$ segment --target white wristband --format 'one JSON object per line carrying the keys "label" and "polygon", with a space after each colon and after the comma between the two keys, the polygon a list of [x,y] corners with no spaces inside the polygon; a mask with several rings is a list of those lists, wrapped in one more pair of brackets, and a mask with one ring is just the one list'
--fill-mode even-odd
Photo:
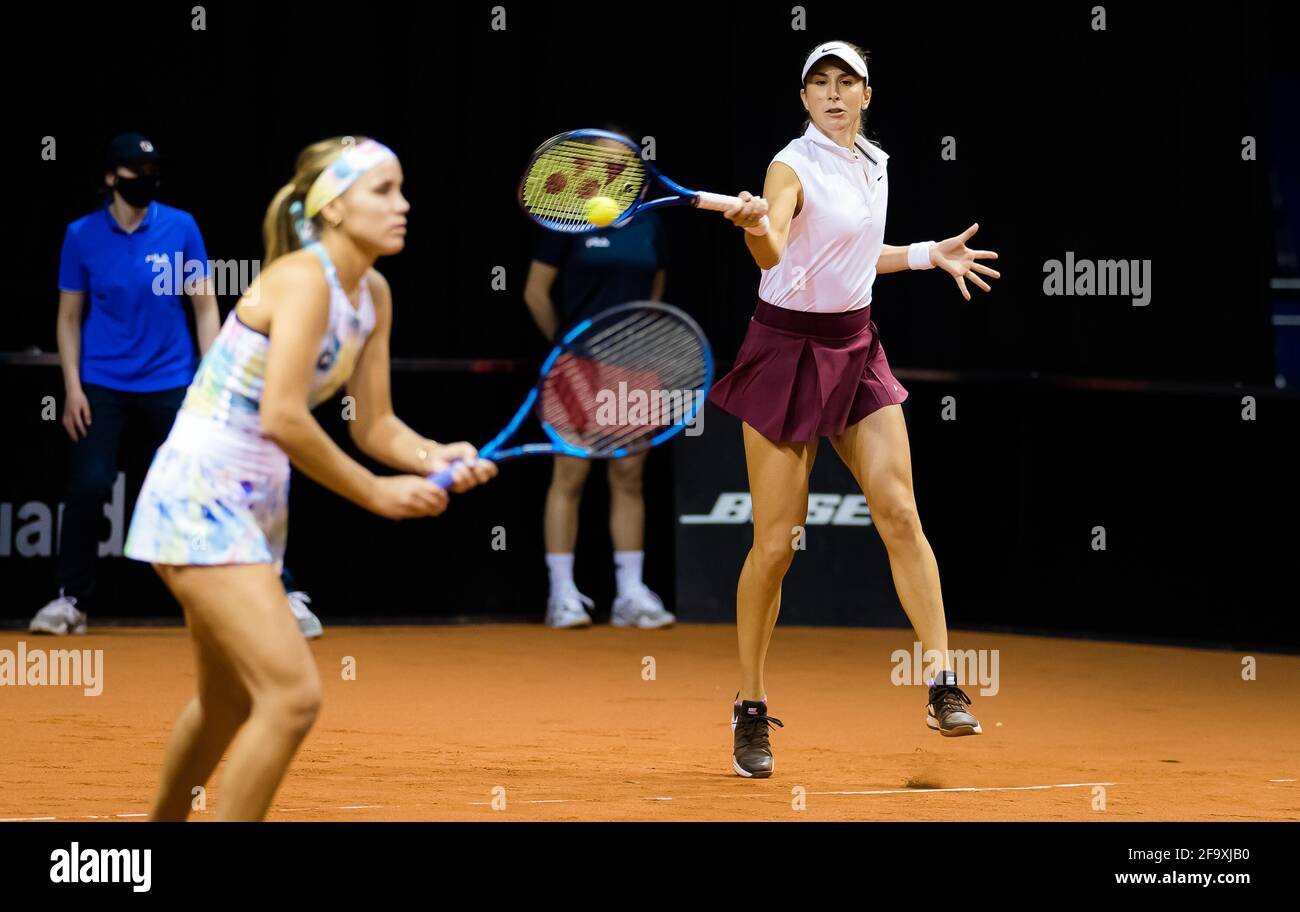
{"label": "white wristband", "polygon": [[935,268],[930,259],[930,250],[934,245],[935,241],[914,242],[908,248],[908,265],[911,270],[921,270]]}

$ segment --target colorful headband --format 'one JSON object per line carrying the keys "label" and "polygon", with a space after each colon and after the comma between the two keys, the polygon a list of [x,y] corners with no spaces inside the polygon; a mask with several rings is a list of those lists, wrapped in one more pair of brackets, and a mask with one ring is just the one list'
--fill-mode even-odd
{"label": "colorful headband", "polygon": [[302,201],[294,201],[289,208],[289,214],[292,220],[293,228],[300,241],[301,246],[305,247],[316,241],[313,224],[304,217],[304,207]]}
{"label": "colorful headband", "polygon": [[359,143],[347,146],[339,157],[326,167],[313,183],[305,197],[305,216],[309,219],[314,218],[324,206],[345,192],[363,173],[384,161],[397,158],[391,149],[379,142],[369,139]]}

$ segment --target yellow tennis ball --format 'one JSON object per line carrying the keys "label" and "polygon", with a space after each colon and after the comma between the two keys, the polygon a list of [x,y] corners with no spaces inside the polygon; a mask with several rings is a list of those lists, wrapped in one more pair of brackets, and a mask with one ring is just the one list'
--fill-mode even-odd
{"label": "yellow tennis ball", "polygon": [[596,196],[589,201],[586,208],[586,218],[591,224],[602,227],[611,224],[619,215],[621,210],[613,199],[605,196]]}

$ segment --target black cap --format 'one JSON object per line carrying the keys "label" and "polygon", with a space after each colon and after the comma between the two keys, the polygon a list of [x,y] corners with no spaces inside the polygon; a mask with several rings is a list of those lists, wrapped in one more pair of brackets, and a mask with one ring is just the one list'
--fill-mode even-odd
{"label": "black cap", "polygon": [[157,163],[160,159],[160,155],[152,143],[143,135],[133,132],[119,134],[110,142],[106,155],[106,170],[113,170],[122,165],[130,167],[146,163]]}

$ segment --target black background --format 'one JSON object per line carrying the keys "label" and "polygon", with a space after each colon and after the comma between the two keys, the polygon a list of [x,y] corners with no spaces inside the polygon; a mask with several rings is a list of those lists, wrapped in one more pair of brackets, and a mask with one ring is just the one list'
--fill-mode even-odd
{"label": "black background", "polygon": [[[1092,31],[1092,3],[907,5],[807,4],[807,31],[793,31],[788,3],[506,4],[506,30],[491,30],[492,3],[425,5],[375,2],[335,13],[288,4],[210,5],[204,32],[191,30],[191,3],[36,11],[10,42],[55,42],[43,66],[6,59],[16,160],[10,174],[18,272],[8,291],[23,304],[4,327],[0,348],[54,347],[52,316],[61,228],[93,205],[106,141],[123,128],[145,132],[169,159],[164,200],[196,214],[212,258],[260,258],[260,217],[303,145],[332,134],[375,135],[401,155],[413,208],[407,251],[379,265],[395,285],[397,356],[526,355],[543,346],[519,300],[533,237],[513,198],[528,151],[557,131],[614,120],[656,140],[659,166],[689,187],[758,193],[770,157],[801,130],[798,71],[809,48],[830,36],[843,36],[869,48],[873,96],[867,132],[891,154],[890,243],[947,237],[979,220],[978,245],[1000,251],[1004,277],[993,294],[964,304],[946,275],[881,277],[876,289],[876,317],[897,365],[970,369],[1026,369],[1095,375],[1272,382],[1266,294],[1273,253],[1269,193],[1272,78],[1294,63],[1294,15],[1263,4],[1107,4],[1107,29]],[[664,217],[674,253],[666,298],[699,315],[724,359],[736,350],[759,276],[735,231],[717,217],[673,211]],[[1124,298],[1043,297],[1043,263],[1069,250],[1079,257],[1153,259],[1154,301],[1137,309]],[[37,141],[47,135],[58,141],[56,161],[41,161]],[[1244,135],[1258,138],[1259,161],[1241,161]],[[491,291],[491,269],[508,269],[507,291]],[[942,137],[956,138],[957,160],[940,160]]]}
{"label": "black background", "polygon": [[[260,218],[303,145],[331,134],[375,135],[401,155],[413,211],[407,251],[378,265],[394,284],[396,357],[537,359],[545,348],[520,299],[535,230],[517,209],[513,191],[529,151],[554,132],[614,120],[656,140],[659,167],[688,186],[719,191],[760,190],[767,161],[802,128],[797,73],[814,43],[840,36],[868,47],[874,93],[867,133],[892,155],[888,243],[947,237],[979,221],[974,245],[999,250],[1003,279],[967,304],[940,272],[879,277],[872,310],[895,367],[914,394],[909,413],[921,515],[939,556],[952,623],[1295,643],[1293,571],[1282,562],[1296,553],[1296,397],[1269,392],[1275,370],[1268,287],[1276,256],[1270,182],[1293,163],[1272,159],[1280,110],[1275,86],[1296,69],[1294,8],[1281,4],[1107,4],[1107,30],[1092,30],[1092,4],[807,4],[807,31],[791,30],[791,3],[654,4],[507,3],[507,30],[491,30],[492,4],[421,5],[373,2],[336,11],[299,5],[209,5],[205,32],[191,30],[191,3],[33,10],[8,40],[42,50],[38,58],[7,56],[11,262],[0,350],[53,349],[58,251],[64,225],[95,205],[105,143],[121,129],[144,131],[166,156],[164,201],[195,213],[213,259],[261,257]],[[290,561],[326,616],[539,614],[544,587],[539,528],[546,464],[521,463],[438,522],[396,525],[372,518],[295,477]],[[671,255],[666,299],[698,316],[724,363],[738,348],[759,280],[737,232],[715,215],[672,210],[663,215]],[[439,439],[486,440],[513,408],[529,376],[397,371],[397,412]],[[34,416],[38,394],[60,394],[57,370],[5,366],[4,380],[23,407],[8,427],[0,501],[57,500],[67,437]],[[1042,264],[1069,251],[1079,258],[1152,260],[1152,303],[1134,308],[1126,297],[1045,297]],[[667,596],[673,589],[671,490],[692,491],[696,475],[656,453],[649,468],[648,580]],[[598,598],[611,593],[603,486],[591,484],[584,506],[578,582]],[[38,584],[48,561],[0,561],[7,617],[26,617],[47,597]],[[1035,381],[1033,373],[1203,384],[1110,391]],[[1092,525],[1106,524],[1112,550],[1099,556],[1088,547]],[[1258,421],[1243,422],[1240,383],[1261,401]],[[506,554],[489,550],[490,529],[503,523],[512,537]],[[939,422],[941,396],[958,396],[959,421]],[[124,617],[159,611],[153,602],[118,606]],[[1241,160],[1245,135],[1257,137],[1258,161]],[[40,160],[43,136],[57,139],[57,160]],[[942,137],[956,138],[957,160],[940,159]],[[493,267],[506,267],[507,289],[491,290]],[[333,404],[321,417],[340,436]],[[148,584],[146,567],[119,571]]]}

